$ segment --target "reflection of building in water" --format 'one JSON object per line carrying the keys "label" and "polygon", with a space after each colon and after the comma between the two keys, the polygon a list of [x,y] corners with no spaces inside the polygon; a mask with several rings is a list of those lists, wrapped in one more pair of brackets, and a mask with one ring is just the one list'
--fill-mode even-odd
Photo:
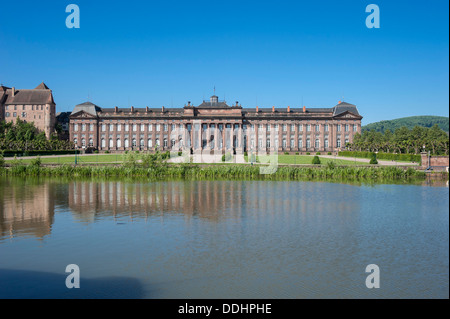
{"label": "reflection of building in water", "polygon": [[219,215],[224,213],[223,208],[227,208],[227,217],[237,217],[241,214],[242,196],[238,201],[235,194],[232,202],[229,193],[241,194],[242,183],[205,181],[168,182],[146,183],[133,183],[129,184],[118,181],[109,181],[96,183],[77,181],[69,184],[69,208],[78,214],[79,218],[84,221],[91,221],[102,215],[118,217],[128,215],[132,217],[156,215],[165,213],[176,214],[183,214],[188,217],[195,216],[215,220],[220,219]]}
{"label": "reflection of building in water", "polygon": [[1,182],[0,207],[0,237],[31,236],[41,238],[50,234],[54,216],[54,195],[52,191],[52,184],[47,183],[32,185],[23,183],[23,184],[12,183],[8,186],[6,181]]}
{"label": "reflection of building in water", "polygon": [[[345,211],[354,210],[360,204],[343,200],[334,200],[340,188],[338,187],[330,194],[324,193],[320,183],[267,182],[261,181],[184,181],[146,183],[142,182],[126,183],[118,181],[92,182],[75,181],[69,184],[69,208],[76,213],[76,217],[85,222],[93,221],[97,218],[112,216],[134,218],[154,216],[167,216],[171,214],[182,214],[187,218],[196,217],[216,221],[223,219],[242,219],[251,215],[256,215],[256,220],[269,217],[269,221],[282,218],[309,218],[320,219],[325,218],[336,211]],[[345,223],[346,216],[341,216],[340,222]],[[350,187],[346,191],[359,189]],[[311,216],[310,211],[316,212]],[[298,215],[291,214],[298,211]]]}

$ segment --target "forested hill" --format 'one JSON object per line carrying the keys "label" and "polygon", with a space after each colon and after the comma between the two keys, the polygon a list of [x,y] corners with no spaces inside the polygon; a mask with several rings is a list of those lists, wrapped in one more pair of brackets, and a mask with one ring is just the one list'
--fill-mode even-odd
{"label": "forested hill", "polygon": [[368,131],[373,130],[384,133],[384,131],[388,129],[393,132],[398,128],[405,126],[409,129],[411,129],[415,126],[420,126],[429,128],[436,124],[443,130],[449,134],[449,118],[440,116],[411,116],[413,117],[408,117],[391,120],[387,120],[373,123],[366,125],[362,127],[362,131]]}

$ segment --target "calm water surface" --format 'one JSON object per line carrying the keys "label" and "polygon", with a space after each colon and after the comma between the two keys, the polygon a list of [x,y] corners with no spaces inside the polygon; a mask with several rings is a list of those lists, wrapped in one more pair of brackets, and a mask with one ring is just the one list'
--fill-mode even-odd
{"label": "calm water surface", "polygon": [[[168,181],[164,182],[78,181],[64,181],[40,179],[1,178],[0,183],[0,298],[449,298],[449,189],[445,182],[433,186],[419,185],[357,185],[321,182],[251,181]],[[365,267],[370,264],[378,264],[381,274],[381,289],[367,289]],[[70,264],[78,264],[81,274],[81,289],[67,289],[65,268]]]}

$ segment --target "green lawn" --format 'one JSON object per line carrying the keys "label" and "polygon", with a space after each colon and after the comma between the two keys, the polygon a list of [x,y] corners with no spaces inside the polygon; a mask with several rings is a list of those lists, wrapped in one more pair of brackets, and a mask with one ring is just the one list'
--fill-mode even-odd
{"label": "green lawn", "polygon": [[[313,161],[314,156],[302,155],[278,155],[278,163],[281,164],[312,164],[312,159]],[[337,165],[346,165],[350,166],[361,165],[370,165],[369,163],[361,162],[357,162],[350,160],[335,159],[319,157],[322,165],[325,165],[330,162],[334,162]],[[245,157],[246,161],[248,161],[248,157]]]}

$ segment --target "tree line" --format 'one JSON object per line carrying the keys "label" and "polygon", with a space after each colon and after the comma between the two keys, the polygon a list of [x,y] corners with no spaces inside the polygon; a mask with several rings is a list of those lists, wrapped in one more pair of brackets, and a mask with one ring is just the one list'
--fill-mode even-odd
{"label": "tree line", "polygon": [[388,129],[383,133],[374,130],[361,132],[362,134],[357,133],[354,135],[353,142],[346,145],[351,151],[363,151],[408,154],[418,154],[423,151],[425,145],[425,151],[429,151],[435,155],[448,155],[449,147],[449,135],[436,124],[430,128],[419,126],[409,129],[404,126],[397,129],[393,132]]}
{"label": "tree line", "polygon": [[32,122],[30,123],[23,121],[19,118],[18,118],[15,123],[11,122],[0,121],[0,150],[5,151],[22,151],[67,150],[73,149],[73,143],[66,140],[60,140],[57,135],[53,135],[48,139],[44,132],[39,131]]}

